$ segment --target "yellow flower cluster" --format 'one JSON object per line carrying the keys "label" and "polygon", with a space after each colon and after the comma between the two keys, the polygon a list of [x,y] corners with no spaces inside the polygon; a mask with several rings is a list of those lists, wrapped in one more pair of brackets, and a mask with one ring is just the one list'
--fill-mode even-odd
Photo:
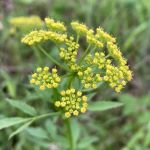
{"label": "yellow flower cluster", "polygon": [[73,88],[69,89],[65,91],[61,91],[61,99],[55,102],[55,106],[58,107],[63,108],[64,112],[65,112],[65,116],[68,118],[72,116],[70,115],[78,116],[80,112],[83,113],[85,113],[87,109],[88,104],[87,103],[87,97],[82,95],[82,92],[81,91],[77,91]]}
{"label": "yellow flower cluster", "polygon": [[128,66],[124,66],[116,67],[112,65],[106,65],[106,75],[104,76],[104,80],[108,82],[109,82],[110,87],[114,89],[115,89],[116,92],[120,92],[122,88],[126,85],[127,81],[130,81],[132,78],[132,72],[130,71]]}
{"label": "yellow flower cluster", "polygon": [[[93,57],[92,54],[87,55],[86,59],[84,60],[86,60],[88,64],[94,65],[98,67],[100,69],[104,68],[106,64],[106,60],[105,55],[103,52],[96,52]],[[108,64],[108,59],[107,62]]]}
{"label": "yellow flower cluster", "polygon": [[88,67],[83,71],[83,69],[82,69],[79,71],[78,71],[77,75],[78,73],[79,79],[80,79],[82,84],[84,88],[95,88],[93,89],[97,88],[97,83],[101,81],[102,81],[102,76],[101,78],[100,74],[97,74],[93,73],[92,68]]}
{"label": "yellow flower cluster", "polygon": [[58,32],[56,31],[61,32],[67,31],[66,30],[66,28],[62,22],[56,22],[52,19],[48,18],[45,18],[45,21],[46,25],[50,30]]}
{"label": "yellow flower cluster", "polygon": [[91,28],[87,33],[86,38],[88,44],[89,42],[89,44],[94,46],[95,47],[99,48],[103,48],[103,46],[104,46],[102,42],[98,40],[94,34],[94,32]]}
{"label": "yellow flower cluster", "polygon": [[65,42],[66,48],[60,48],[60,53],[59,54],[61,58],[67,62],[69,66],[75,63],[76,61],[77,54],[78,52],[79,44],[75,42],[74,43],[74,38],[72,37],[68,38],[70,39],[65,39]]}
{"label": "yellow flower cluster", "polygon": [[116,60],[118,61],[119,65],[125,65],[126,64],[126,60],[123,58],[122,54],[118,48],[117,45],[111,42],[107,42],[107,46],[109,54]]}
{"label": "yellow flower cluster", "polygon": [[[75,72],[74,74],[78,77],[82,84],[84,88],[96,88],[98,83],[102,81],[108,82],[110,86],[118,93],[126,84],[126,83],[132,79],[132,73],[127,65],[126,61],[123,57],[121,52],[117,46],[116,39],[102,29],[102,28],[98,27],[94,33],[94,30],[89,28],[85,25],[75,21],[71,22],[72,29],[78,34],[76,41],[73,36],[67,36],[67,33],[64,33],[67,29],[62,22],[55,22],[54,20],[49,18],[45,18],[45,23],[47,27],[47,30],[39,30],[31,32],[22,39],[22,42],[31,45],[47,40],[50,40],[56,43],[61,43],[59,50],[59,55],[63,61],[67,64],[71,72]],[[80,57],[79,62],[77,59],[79,48],[78,40],[79,36],[84,36],[88,44],[87,48],[82,57]]]}
{"label": "yellow flower cluster", "polygon": [[88,29],[86,25],[79,23],[75,21],[76,22],[71,22],[72,29],[79,35],[86,35],[88,31]]}
{"label": "yellow flower cluster", "polygon": [[105,43],[106,42],[114,42],[112,43],[116,42],[116,39],[106,32],[104,32],[103,28],[100,28],[100,27],[96,29],[96,38]]}
{"label": "yellow flower cluster", "polygon": [[35,84],[35,85],[39,86],[40,90],[45,90],[45,88],[57,88],[59,84],[59,83],[61,80],[57,73],[57,69],[53,68],[52,71],[52,73],[49,72],[49,67],[43,67],[45,68],[38,67],[35,73],[32,74],[32,79],[30,81],[31,84]]}
{"label": "yellow flower cluster", "polygon": [[40,31],[33,31],[31,32],[23,38],[22,39],[22,43],[24,43],[30,45],[31,45],[42,42],[43,41],[50,40],[57,43],[61,43],[64,42],[67,36],[66,34],[60,34],[55,32],[42,30],[38,30]]}
{"label": "yellow flower cluster", "polygon": [[18,28],[23,27],[42,27],[43,23],[41,19],[37,16],[32,16],[28,17],[22,16],[20,17],[15,17],[11,19],[10,20],[10,24],[16,27],[20,27]]}

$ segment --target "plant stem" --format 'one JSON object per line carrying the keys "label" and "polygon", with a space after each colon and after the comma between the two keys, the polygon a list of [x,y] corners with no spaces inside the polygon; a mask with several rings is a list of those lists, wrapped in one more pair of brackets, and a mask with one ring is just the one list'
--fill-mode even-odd
{"label": "plant stem", "polygon": [[77,43],[79,42],[79,34],[77,34],[76,44]]}
{"label": "plant stem", "polygon": [[32,48],[33,49],[36,56],[40,63],[41,64],[42,64],[42,60],[39,52],[34,45]]}
{"label": "plant stem", "polygon": [[[74,145],[73,139],[71,125],[71,121],[70,123],[71,119],[72,118],[67,118],[69,119],[65,119],[67,120],[65,121],[68,132],[68,139],[70,147],[70,149],[68,150],[75,150]],[[69,89],[71,86],[72,81],[74,78],[74,74],[71,74],[70,78],[69,76],[67,82],[68,85],[67,85]]]}
{"label": "plant stem", "polygon": [[82,54],[84,55],[80,58],[79,62],[79,66],[80,65],[86,56],[89,52],[90,48],[89,50],[90,46],[89,44],[88,46],[84,53]]}
{"label": "plant stem", "polygon": [[57,61],[56,62],[56,58],[55,60],[51,55],[49,55],[39,44],[38,47],[41,51],[42,52],[49,58],[51,62],[52,62],[61,68],[65,70],[69,70],[66,68]]}
{"label": "plant stem", "polygon": [[31,120],[33,120],[33,121],[41,119],[45,117],[52,116],[56,116],[60,114],[61,113],[55,112],[57,113],[49,113],[41,115],[36,117],[32,117]]}
{"label": "plant stem", "polygon": [[74,147],[72,135],[72,131],[71,126],[70,119],[67,119],[66,122],[67,127],[68,131],[68,139],[70,146],[70,150],[75,150]]}

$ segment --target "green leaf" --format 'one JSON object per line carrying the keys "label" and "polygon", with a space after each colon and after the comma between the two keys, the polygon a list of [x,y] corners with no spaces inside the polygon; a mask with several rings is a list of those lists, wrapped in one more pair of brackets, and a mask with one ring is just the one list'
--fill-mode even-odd
{"label": "green leaf", "polygon": [[11,118],[5,118],[0,120],[0,130],[4,128],[6,128],[17,124],[25,122],[31,119],[27,118],[23,118],[17,117],[13,117]]}
{"label": "green leaf", "polygon": [[119,102],[105,101],[98,101],[100,102],[95,102],[91,103],[88,105],[88,109],[92,111],[103,111],[114,108],[119,107],[123,105],[124,104]]}
{"label": "green leaf", "polygon": [[2,70],[1,72],[0,70],[0,72],[2,76],[5,80],[4,80],[9,93],[11,97],[15,97],[16,95],[16,85],[14,81],[14,80],[11,79],[10,75],[6,72]]}
{"label": "green leaf", "polygon": [[35,128],[29,127],[31,128],[27,128],[26,130],[28,134],[36,138],[43,139],[49,139],[49,138],[46,131],[39,127]]}
{"label": "green leaf", "polygon": [[54,140],[55,139],[56,139],[57,132],[56,123],[55,125],[54,121],[49,120],[48,118],[45,124],[45,126],[48,132]]}
{"label": "green leaf", "polygon": [[17,108],[23,112],[32,116],[36,115],[36,110],[34,108],[27,104],[21,101],[14,100],[8,99],[6,99],[9,104],[16,108]]}
{"label": "green leaf", "polygon": [[32,120],[28,122],[23,125],[15,131],[9,136],[9,140],[10,139],[14,136],[22,131],[28,127],[33,121],[34,120]]}
{"label": "green leaf", "polygon": [[97,141],[98,139],[95,137],[86,137],[82,139],[78,145],[79,150],[80,149],[84,149],[91,145],[92,143]]}

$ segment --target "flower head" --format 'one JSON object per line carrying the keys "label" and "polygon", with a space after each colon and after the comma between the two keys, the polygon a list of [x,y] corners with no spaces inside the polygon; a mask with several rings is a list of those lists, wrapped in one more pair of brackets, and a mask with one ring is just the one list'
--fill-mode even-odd
{"label": "flower head", "polygon": [[111,42],[115,43],[116,41],[116,39],[109,34],[103,30],[104,29],[100,27],[96,29],[96,38],[103,42]]}
{"label": "flower head", "polygon": [[80,91],[78,91],[73,88],[72,88],[70,89],[69,89],[65,91],[61,91],[61,99],[55,102],[55,106],[58,107],[62,108],[64,112],[66,117],[68,118],[72,116],[72,115],[77,116],[80,114],[78,113],[85,113],[87,109],[88,104],[87,103],[87,97],[82,95],[82,92]]}
{"label": "flower head", "polygon": [[37,43],[41,43],[39,42],[50,40],[57,43],[61,43],[64,42],[67,36],[66,34],[60,34],[55,32],[42,30],[36,30],[31,32],[23,38],[22,39],[22,43],[29,44],[27,45],[32,45]]}
{"label": "flower head", "polygon": [[132,78],[132,73],[127,66],[116,67],[112,65],[107,65],[106,68],[106,75],[104,76],[104,80],[107,82],[109,82],[110,87],[114,89],[115,89],[116,92],[120,92],[122,88],[126,85],[127,81],[130,81]]}
{"label": "flower head", "polygon": [[70,66],[73,64],[75,64],[77,57],[78,50],[79,46],[79,44],[75,42],[73,37],[72,36],[68,39],[65,39],[65,44],[66,48],[60,48],[60,53],[59,54],[62,59]]}
{"label": "flower head", "polygon": [[87,33],[86,37],[87,43],[95,47],[99,48],[103,48],[104,44],[103,45],[102,41],[98,40],[94,34],[94,32],[91,28]]}
{"label": "flower head", "polygon": [[66,31],[66,28],[62,22],[56,22],[52,19],[48,18],[45,18],[45,21],[46,25],[50,30],[58,32],[62,32]]}
{"label": "flower head", "polygon": [[71,22],[72,29],[79,35],[86,35],[88,31],[88,30],[87,26],[76,21],[75,22]]}
{"label": "flower head", "polygon": [[79,79],[80,79],[83,86],[83,87],[87,89],[88,88],[95,88],[93,89],[97,88],[97,83],[102,81],[102,76],[101,78],[100,73],[95,74],[92,69],[93,68],[88,67],[86,68],[84,69],[86,70],[81,70],[77,72],[79,73],[77,73],[79,77]]}
{"label": "flower head", "polygon": [[105,53],[101,52],[95,52],[93,56],[92,54],[87,55],[86,60],[87,63],[98,67],[100,69],[104,68],[106,64],[106,60],[107,61],[105,57]]}
{"label": "flower head", "polygon": [[107,42],[107,47],[110,55],[116,60],[117,60],[120,65],[125,65],[127,63],[125,59],[123,58],[122,54],[116,44],[115,44],[111,42]]}
{"label": "flower head", "polygon": [[15,27],[20,28],[22,28],[27,29],[27,28],[31,30],[31,29],[36,28],[42,27],[43,23],[43,21],[39,18],[41,17],[36,16],[24,17],[26,16],[22,16],[18,17],[15,17],[10,19],[10,24]]}
{"label": "flower head", "polygon": [[35,85],[39,86],[40,90],[45,90],[45,88],[57,88],[59,84],[60,80],[61,82],[60,78],[57,73],[57,69],[55,68],[52,69],[52,73],[49,72],[49,68],[47,67],[43,67],[45,68],[38,67],[35,73],[32,74],[32,77],[30,81],[31,84],[35,84]]}

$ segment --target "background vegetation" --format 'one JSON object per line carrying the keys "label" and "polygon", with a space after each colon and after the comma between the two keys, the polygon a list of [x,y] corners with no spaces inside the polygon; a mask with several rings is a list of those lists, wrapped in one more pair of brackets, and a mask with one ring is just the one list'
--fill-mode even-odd
{"label": "background vegetation", "polygon": [[[6,99],[9,98],[27,102],[36,108],[37,112],[40,114],[50,111],[49,101],[51,96],[47,91],[42,93],[37,90],[33,90],[28,83],[29,80],[28,75],[38,66],[44,64],[50,65],[50,64],[46,57],[21,43],[20,40],[22,33],[18,31],[14,33],[13,29],[9,23],[9,19],[16,16],[22,16],[39,15],[42,19],[48,16],[58,20],[64,21],[67,25],[71,20],[78,20],[93,28],[100,26],[116,37],[120,47],[130,66],[134,73],[134,78],[122,92],[117,94],[103,85],[96,95],[90,95],[93,101],[96,100],[107,100],[123,102],[124,106],[113,110],[94,113],[89,112],[78,119],[79,124],[74,120],[74,129],[76,143],[78,144],[78,149],[97,150],[150,150],[150,68],[149,70],[150,62],[150,1],[148,0],[64,0],[2,0],[0,3],[0,90],[0,118],[7,116],[25,116],[19,109],[12,108]],[[65,133],[63,131],[66,127],[62,124],[61,120],[48,118],[35,122],[28,128],[10,140],[8,140],[9,135],[17,128],[15,127],[0,131],[0,150],[43,150],[48,149],[53,150],[66,149],[67,142],[64,137]],[[54,56],[56,55],[56,47],[52,44],[48,45],[50,54]]]}

